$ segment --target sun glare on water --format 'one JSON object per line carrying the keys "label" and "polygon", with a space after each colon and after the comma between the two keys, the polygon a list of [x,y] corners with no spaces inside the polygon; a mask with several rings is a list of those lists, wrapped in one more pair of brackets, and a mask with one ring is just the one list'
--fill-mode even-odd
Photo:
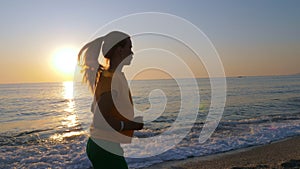
{"label": "sun glare on water", "polygon": [[63,112],[60,117],[58,117],[56,121],[60,121],[62,123],[61,124],[58,129],[62,130],[63,129],[64,131],[60,133],[55,133],[51,136],[50,137],[51,141],[63,141],[64,139],[82,135],[83,134],[85,134],[85,131],[81,129],[80,122],[77,115],[75,111],[75,105],[73,91],[73,81],[67,81],[62,83],[63,90],[61,94],[62,94],[62,98],[66,99],[66,106]]}
{"label": "sun glare on water", "polygon": [[58,71],[58,73],[62,73],[62,74],[70,76],[71,75],[74,73],[77,59],[77,50],[74,48],[68,47],[64,47],[66,48],[61,48],[55,51],[53,55],[53,58],[52,63],[56,71]]}

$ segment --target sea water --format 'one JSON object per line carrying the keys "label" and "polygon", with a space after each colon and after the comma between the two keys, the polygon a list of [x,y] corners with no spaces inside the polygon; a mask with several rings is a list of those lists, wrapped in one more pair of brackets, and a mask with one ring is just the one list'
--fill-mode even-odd
{"label": "sea water", "polygon": [[[3,84],[0,85],[0,130],[0,168],[72,168],[86,169],[92,167],[85,152],[88,130],[92,116],[90,105],[93,98],[87,87],[77,82],[64,82],[62,83]],[[199,156],[204,156],[257,145],[267,144],[271,142],[293,136],[300,135],[300,76],[238,77],[227,78],[227,90],[226,105],[220,123],[210,138],[203,143],[199,143],[199,137],[209,111],[211,100],[211,89],[209,79],[197,79],[200,98],[199,108],[195,122],[189,133],[176,145],[169,150],[155,156],[144,158],[126,158],[130,168],[142,168],[154,164],[166,161],[182,159]],[[130,82],[135,108],[142,112],[147,112],[159,97],[149,97],[149,93],[157,89],[163,92],[168,101],[165,107],[158,117],[146,123],[143,130],[135,132],[135,137],[148,138],[160,135],[169,129],[175,121],[181,109],[181,97],[180,88],[175,80],[139,80]],[[129,149],[127,145],[122,145],[127,156],[137,156],[145,154],[145,150],[137,149]],[[159,151],[161,142],[152,142],[147,145],[147,149],[154,151]],[[189,79],[185,79],[185,83],[189,84]],[[148,117],[152,114],[143,114]],[[180,133],[180,129],[176,133]]]}

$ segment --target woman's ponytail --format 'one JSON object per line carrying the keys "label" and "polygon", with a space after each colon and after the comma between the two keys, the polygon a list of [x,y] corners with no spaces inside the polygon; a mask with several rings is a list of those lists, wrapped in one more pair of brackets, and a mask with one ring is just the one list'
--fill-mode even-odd
{"label": "woman's ponytail", "polygon": [[97,82],[98,77],[99,77],[101,72],[103,69],[103,67],[98,61],[99,56],[103,40],[103,37],[100,37],[88,43],[84,46],[82,48],[79,52],[78,55],[78,65],[82,67],[81,71],[83,74],[83,82],[87,83],[92,91],[93,92],[95,91],[95,87]]}

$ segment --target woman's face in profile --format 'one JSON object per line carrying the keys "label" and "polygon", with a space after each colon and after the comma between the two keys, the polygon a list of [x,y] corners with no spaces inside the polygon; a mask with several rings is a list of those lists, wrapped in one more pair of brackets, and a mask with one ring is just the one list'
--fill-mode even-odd
{"label": "woman's face in profile", "polygon": [[122,64],[125,65],[130,65],[131,61],[133,58],[132,45],[132,43],[129,37],[128,39],[126,39],[127,42],[125,46],[123,47],[121,47],[121,56]]}

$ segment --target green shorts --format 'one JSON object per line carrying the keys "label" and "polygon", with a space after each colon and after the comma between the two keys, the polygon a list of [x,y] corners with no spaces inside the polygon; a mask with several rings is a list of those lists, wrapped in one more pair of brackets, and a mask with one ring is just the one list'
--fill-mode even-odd
{"label": "green shorts", "polygon": [[[128,169],[128,167],[124,157],[123,156],[119,156],[109,152],[102,148],[98,145],[90,138],[88,140],[86,149],[87,155],[92,164],[94,169]],[[115,144],[114,146],[116,147],[117,145],[120,149],[120,151],[123,151],[119,143],[112,143],[110,144]]]}

